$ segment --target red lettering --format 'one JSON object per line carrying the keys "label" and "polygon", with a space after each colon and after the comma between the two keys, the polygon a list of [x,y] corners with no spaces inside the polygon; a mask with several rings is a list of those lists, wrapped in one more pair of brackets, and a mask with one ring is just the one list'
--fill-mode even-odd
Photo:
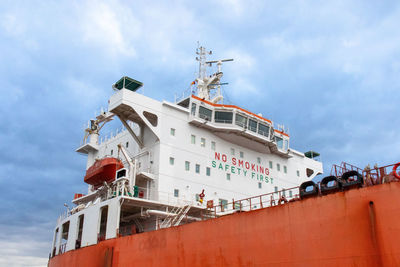
{"label": "red lettering", "polygon": [[250,166],[249,162],[245,162],[245,166],[247,170],[248,168],[249,170]]}
{"label": "red lettering", "polygon": [[260,173],[264,174],[264,168],[260,166],[260,168],[259,169]]}
{"label": "red lettering", "polygon": [[256,171],[255,168],[255,164],[251,164],[252,171]]}
{"label": "red lettering", "polygon": [[222,161],[225,162],[227,161],[227,157],[224,153],[222,156]]}
{"label": "red lettering", "polygon": [[215,153],[215,160],[220,160],[220,153],[216,152]]}
{"label": "red lettering", "polygon": [[232,159],[232,165],[236,165],[236,158],[234,156]]}
{"label": "red lettering", "polygon": [[243,160],[238,160],[238,165],[239,167],[243,167],[244,165],[242,164],[244,164]]}
{"label": "red lettering", "polygon": [[265,168],[265,175],[269,175],[269,169],[267,168]]}

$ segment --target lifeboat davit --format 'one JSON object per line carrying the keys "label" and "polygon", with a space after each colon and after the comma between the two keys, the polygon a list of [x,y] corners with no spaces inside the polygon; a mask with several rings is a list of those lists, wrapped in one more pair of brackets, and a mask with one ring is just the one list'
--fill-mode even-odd
{"label": "lifeboat davit", "polygon": [[87,169],[86,174],[84,178],[84,181],[89,184],[94,186],[95,188],[101,186],[105,182],[109,183],[115,180],[116,171],[124,167],[123,163],[117,158],[110,157],[108,158],[104,158],[100,160],[96,160],[92,166]]}

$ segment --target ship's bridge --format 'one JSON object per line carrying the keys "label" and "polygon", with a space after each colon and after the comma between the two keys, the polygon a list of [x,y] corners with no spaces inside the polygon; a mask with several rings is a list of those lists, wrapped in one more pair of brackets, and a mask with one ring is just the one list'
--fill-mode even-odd
{"label": "ship's bridge", "polygon": [[189,123],[202,128],[208,129],[218,136],[232,143],[235,143],[244,147],[264,153],[274,153],[284,157],[290,157],[289,152],[289,135],[285,132],[274,129],[272,121],[250,112],[242,108],[232,105],[217,104],[200,98],[193,95],[177,104],[191,109]]}

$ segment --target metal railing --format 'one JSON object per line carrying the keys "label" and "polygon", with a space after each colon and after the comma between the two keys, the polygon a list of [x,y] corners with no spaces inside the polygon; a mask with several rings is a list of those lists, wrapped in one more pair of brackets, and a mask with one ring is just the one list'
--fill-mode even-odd
{"label": "metal railing", "polygon": [[331,171],[331,175],[333,175],[337,177],[341,177],[343,173],[347,172],[348,171],[352,171],[354,170],[360,173],[364,172],[363,171],[362,169],[351,164],[344,162],[343,162],[339,165],[341,166],[335,165],[337,164],[332,165]]}
{"label": "metal railing", "polygon": [[366,181],[370,180],[373,185],[382,183],[384,178],[386,177],[391,178],[389,177],[392,173],[393,176],[393,168],[395,164],[391,164],[382,167],[374,166],[374,168],[373,169],[365,168],[362,172],[363,176]]}
{"label": "metal railing", "polygon": [[[299,199],[299,187],[291,187],[293,188],[283,189],[278,191],[238,200],[234,200],[229,203],[221,203],[207,207],[211,214],[210,218],[215,218],[229,213],[247,211],[255,210],[269,207],[284,204],[288,202],[294,201]],[[294,195],[293,192],[297,192]]]}

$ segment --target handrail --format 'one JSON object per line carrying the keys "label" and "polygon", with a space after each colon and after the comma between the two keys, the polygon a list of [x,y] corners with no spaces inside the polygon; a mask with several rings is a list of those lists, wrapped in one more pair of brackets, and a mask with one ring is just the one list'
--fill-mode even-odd
{"label": "handrail", "polygon": [[[272,192],[256,196],[233,201],[226,204],[219,203],[208,208],[209,211],[211,211],[214,218],[220,215],[240,211],[250,211],[273,206],[278,205],[282,202],[294,201],[299,199],[299,186],[295,187],[279,190],[281,191]],[[286,193],[294,190],[298,190],[296,194],[289,195]]]}

